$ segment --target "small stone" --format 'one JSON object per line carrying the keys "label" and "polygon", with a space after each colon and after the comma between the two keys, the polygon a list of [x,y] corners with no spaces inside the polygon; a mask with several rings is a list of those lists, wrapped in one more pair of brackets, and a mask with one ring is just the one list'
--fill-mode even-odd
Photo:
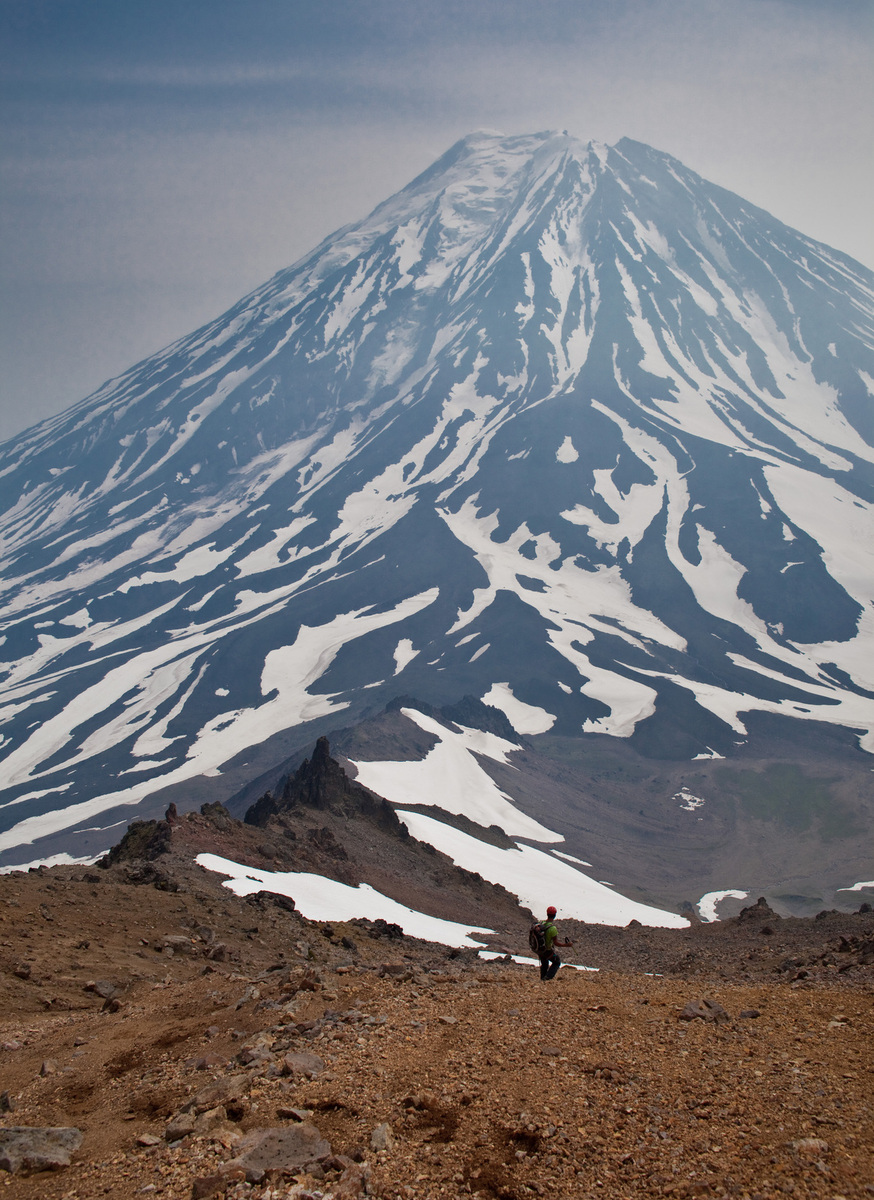
{"label": "small stone", "polygon": [[145,1133],[138,1136],[136,1140],[137,1144],[144,1147],[148,1147],[161,1144],[162,1139],[154,1134]]}
{"label": "small stone", "polygon": [[829,1146],[828,1142],[820,1138],[812,1137],[807,1137],[792,1142],[790,1145],[791,1149],[801,1158],[809,1160],[814,1160],[829,1152]]}
{"label": "small stone", "polygon": [[376,1152],[392,1150],[394,1146],[394,1138],[390,1125],[386,1123],[382,1123],[373,1130],[371,1134],[370,1143],[371,1149]]}
{"label": "small stone", "polygon": [[325,1062],[317,1055],[307,1051],[289,1052],[283,1056],[281,1070],[284,1075],[303,1075],[311,1079],[315,1078],[325,1070]]}
{"label": "small stone", "polygon": [[43,1061],[40,1070],[40,1076],[45,1077],[56,1074],[59,1068],[56,1060],[48,1059]]}

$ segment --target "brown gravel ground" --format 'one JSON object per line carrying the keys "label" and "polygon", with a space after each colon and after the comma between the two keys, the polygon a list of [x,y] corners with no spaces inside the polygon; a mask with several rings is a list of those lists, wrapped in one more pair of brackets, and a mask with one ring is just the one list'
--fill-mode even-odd
{"label": "brown gravel ground", "polygon": [[[312,924],[267,902],[238,900],[203,872],[177,893],[125,883],[117,872],[61,868],[0,878],[0,1082],[0,1126],[77,1125],[85,1140],[68,1168],[26,1176],[0,1173],[0,1200],[75,1200],[217,1196],[237,1200],[312,1200],[369,1195],[384,1200],[520,1200],[532,1196],[622,1200],[666,1196],[856,1200],[874,1195],[874,1056],[872,1052],[874,970],[845,949],[874,930],[872,914],[777,922],[766,935],[761,922],[731,922],[679,932],[579,927],[582,960],[603,968],[596,972],[564,968],[551,984],[541,984],[533,966],[490,961],[408,939],[373,938],[365,926]],[[357,1176],[336,1164],[248,1183],[223,1170],[243,1135],[257,1128],[289,1127],[306,1112],[336,1153],[358,1161]],[[213,1114],[210,1127],[168,1142],[164,1131],[186,1103],[211,1081],[246,1074],[242,1098]],[[679,1019],[686,1003],[705,998],[725,1008],[725,1023]],[[325,1065],[312,1079],[300,1076],[285,1057],[298,1050],[317,1054]],[[526,928],[504,933],[510,949],[522,952]],[[373,1148],[372,1134],[382,1125],[384,1148]]]}

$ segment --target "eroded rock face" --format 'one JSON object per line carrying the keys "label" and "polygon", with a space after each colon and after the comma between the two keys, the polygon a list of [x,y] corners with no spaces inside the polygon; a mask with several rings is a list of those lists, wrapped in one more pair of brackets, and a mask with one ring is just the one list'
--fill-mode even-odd
{"label": "eroded rock face", "polygon": [[72,1154],[79,1148],[83,1140],[83,1134],[79,1129],[71,1127],[7,1127],[0,1130],[0,1168],[13,1174],[57,1169],[69,1166]]}

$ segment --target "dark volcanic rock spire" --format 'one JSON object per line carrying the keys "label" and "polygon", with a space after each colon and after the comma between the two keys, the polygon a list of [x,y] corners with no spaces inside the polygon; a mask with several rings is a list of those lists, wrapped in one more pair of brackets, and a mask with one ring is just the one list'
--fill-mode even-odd
{"label": "dark volcanic rock spire", "polygon": [[378,824],[403,838],[408,836],[406,826],[401,822],[390,804],[350,778],[330,753],[328,738],[323,735],[318,738],[311,758],[304,761],[292,776],[285,781],[280,797],[276,799],[268,792],[246,810],[244,821],[248,824],[265,827],[272,817],[291,812],[298,806],[318,810],[329,810],[345,816],[366,815],[376,820]]}

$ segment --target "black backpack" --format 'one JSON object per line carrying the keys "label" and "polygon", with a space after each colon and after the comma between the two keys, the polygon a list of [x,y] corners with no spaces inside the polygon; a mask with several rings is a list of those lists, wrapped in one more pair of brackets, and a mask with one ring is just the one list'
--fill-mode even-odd
{"label": "black backpack", "polygon": [[546,942],[546,933],[545,926],[543,922],[538,921],[531,925],[529,932],[529,945],[532,951],[541,957],[545,956],[547,947]]}

